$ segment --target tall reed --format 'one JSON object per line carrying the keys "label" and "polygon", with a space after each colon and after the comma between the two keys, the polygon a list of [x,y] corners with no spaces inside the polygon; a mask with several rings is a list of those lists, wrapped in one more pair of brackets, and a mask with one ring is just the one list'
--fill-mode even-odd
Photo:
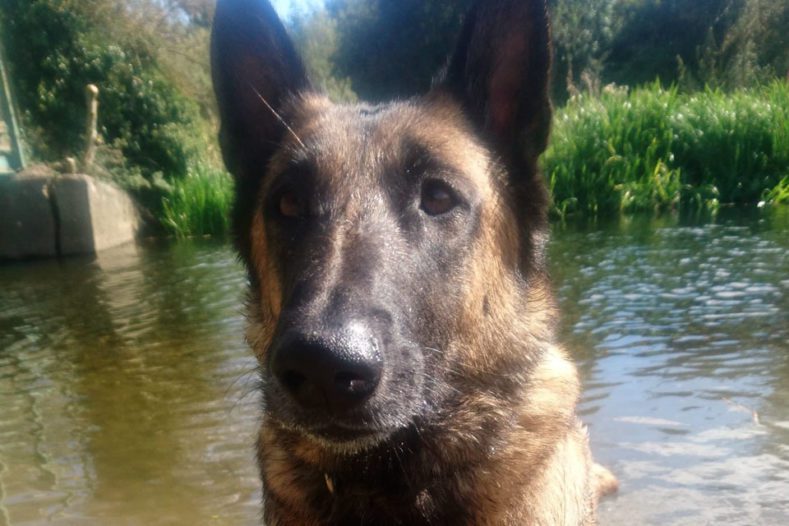
{"label": "tall reed", "polygon": [[163,198],[161,222],[168,231],[177,237],[189,237],[211,235],[226,235],[230,230],[230,213],[233,197],[233,181],[227,173],[207,166],[199,166],[189,170],[187,176],[175,181],[170,192]]}
{"label": "tall reed", "polygon": [[[776,82],[760,88],[727,94],[712,90],[687,94],[655,85],[628,91],[624,88],[607,90],[599,96],[585,94],[574,98],[557,112],[551,144],[542,161],[553,198],[554,211],[560,215],[575,213],[593,214],[626,211],[652,211],[685,207],[700,209],[716,208],[722,203],[789,203],[789,83]],[[233,191],[232,179],[224,172],[204,165],[190,170],[187,176],[174,182],[163,202],[161,222],[169,232],[179,237],[227,234],[229,230]]]}
{"label": "tall reed", "polygon": [[573,212],[596,213],[618,211],[656,210],[681,207],[714,208],[723,203],[787,202],[789,189],[789,83],[776,82],[761,88],[728,94],[713,90],[687,94],[655,85],[633,90],[609,89],[599,96],[585,94],[575,98],[557,112],[551,145],[543,158],[543,167],[552,192],[555,211],[562,215]]}

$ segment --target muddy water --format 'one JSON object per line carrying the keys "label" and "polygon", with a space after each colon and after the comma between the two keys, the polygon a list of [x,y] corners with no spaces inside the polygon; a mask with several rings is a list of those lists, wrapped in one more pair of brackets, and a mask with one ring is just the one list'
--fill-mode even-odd
{"label": "muddy water", "polygon": [[226,246],[183,243],[114,251],[93,262],[83,260],[0,267],[0,525],[54,524],[95,525],[202,524],[250,524],[258,514],[259,489],[252,454],[257,401],[254,392],[254,365],[240,337],[243,329],[240,302],[243,280],[241,269]]}
{"label": "muddy water", "polygon": [[[258,417],[254,365],[242,340],[242,272],[228,247],[201,241],[115,250],[93,261],[79,259],[0,267],[0,525],[257,524],[259,517],[259,487],[252,448]],[[602,503],[601,524],[789,524],[789,213],[749,214],[724,212],[713,222],[671,219],[556,226],[551,253],[553,272],[563,311],[562,338],[581,366],[586,389],[581,411],[590,428],[595,455],[618,474],[623,484],[619,496]]]}

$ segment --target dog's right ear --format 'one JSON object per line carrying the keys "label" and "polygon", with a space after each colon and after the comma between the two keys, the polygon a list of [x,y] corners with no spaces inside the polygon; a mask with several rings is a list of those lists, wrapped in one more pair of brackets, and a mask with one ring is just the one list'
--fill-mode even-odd
{"label": "dog's right ear", "polygon": [[546,0],[477,0],[470,11],[441,85],[459,100],[475,125],[491,142],[494,147],[507,161],[534,165],[538,157],[546,148],[551,119],[551,106],[548,87],[551,63],[550,28]]}
{"label": "dog's right ear", "polygon": [[212,77],[221,120],[220,141],[226,165],[239,181],[260,176],[264,171],[269,159],[288,129],[283,112],[289,100],[309,87],[306,70],[282,23],[268,0],[218,0],[216,9],[211,44]]}

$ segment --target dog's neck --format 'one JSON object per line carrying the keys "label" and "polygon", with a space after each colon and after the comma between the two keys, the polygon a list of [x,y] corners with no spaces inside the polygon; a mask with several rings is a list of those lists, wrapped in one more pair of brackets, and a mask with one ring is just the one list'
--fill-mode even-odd
{"label": "dog's neck", "polygon": [[[276,469],[287,469],[291,477],[300,481],[304,502],[312,503],[310,516],[321,516],[321,523],[342,524],[467,524],[471,522],[472,503],[479,495],[476,472],[479,467],[494,465],[497,448],[493,444],[501,434],[494,431],[490,435],[489,444],[480,444],[464,463],[450,463],[444,457],[449,451],[434,439],[428,441],[410,433],[367,453],[332,460],[322,465],[313,465],[291,456],[287,468],[278,461]],[[266,495],[281,497],[283,486],[275,487],[280,482],[272,479],[272,469],[267,469],[265,458],[277,455],[281,461],[287,453],[283,450],[275,453],[268,449],[264,452],[263,480],[269,482]]]}

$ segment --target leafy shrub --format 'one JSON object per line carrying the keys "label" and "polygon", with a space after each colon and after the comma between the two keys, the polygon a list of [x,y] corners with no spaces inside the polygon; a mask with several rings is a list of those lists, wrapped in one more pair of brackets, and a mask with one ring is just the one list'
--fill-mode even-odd
{"label": "leafy shrub", "polygon": [[86,116],[85,85],[92,83],[100,87],[99,129],[102,139],[110,146],[121,151],[129,165],[137,167],[146,179],[158,172],[174,177],[186,175],[189,163],[204,149],[199,112],[195,104],[181,95],[161,74],[154,59],[144,47],[125,42],[110,42],[70,0],[5,0],[0,4],[6,53],[12,67],[17,97],[26,127],[36,139],[32,146],[35,156],[44,160],[55,160],[82,152]]}
{"label": "leafy shrub", "polygon": [[765,87],[728,94],[712,90],[691,94],[681,94],[675,89],[663,89],[658,85],[634,90],[612,89],[597,97],[588,94],[575,97],[557,113],[551,145],[543,158],[543,164],[553,196],[555,209],[560,215],[576,211],[594,213],[621,210],[652,210],[687,206],[713,208],[720,203],[755,203],[765,198],[777,202],[785,199],[786,178],[789,174],[789,84],[776,82]]}

